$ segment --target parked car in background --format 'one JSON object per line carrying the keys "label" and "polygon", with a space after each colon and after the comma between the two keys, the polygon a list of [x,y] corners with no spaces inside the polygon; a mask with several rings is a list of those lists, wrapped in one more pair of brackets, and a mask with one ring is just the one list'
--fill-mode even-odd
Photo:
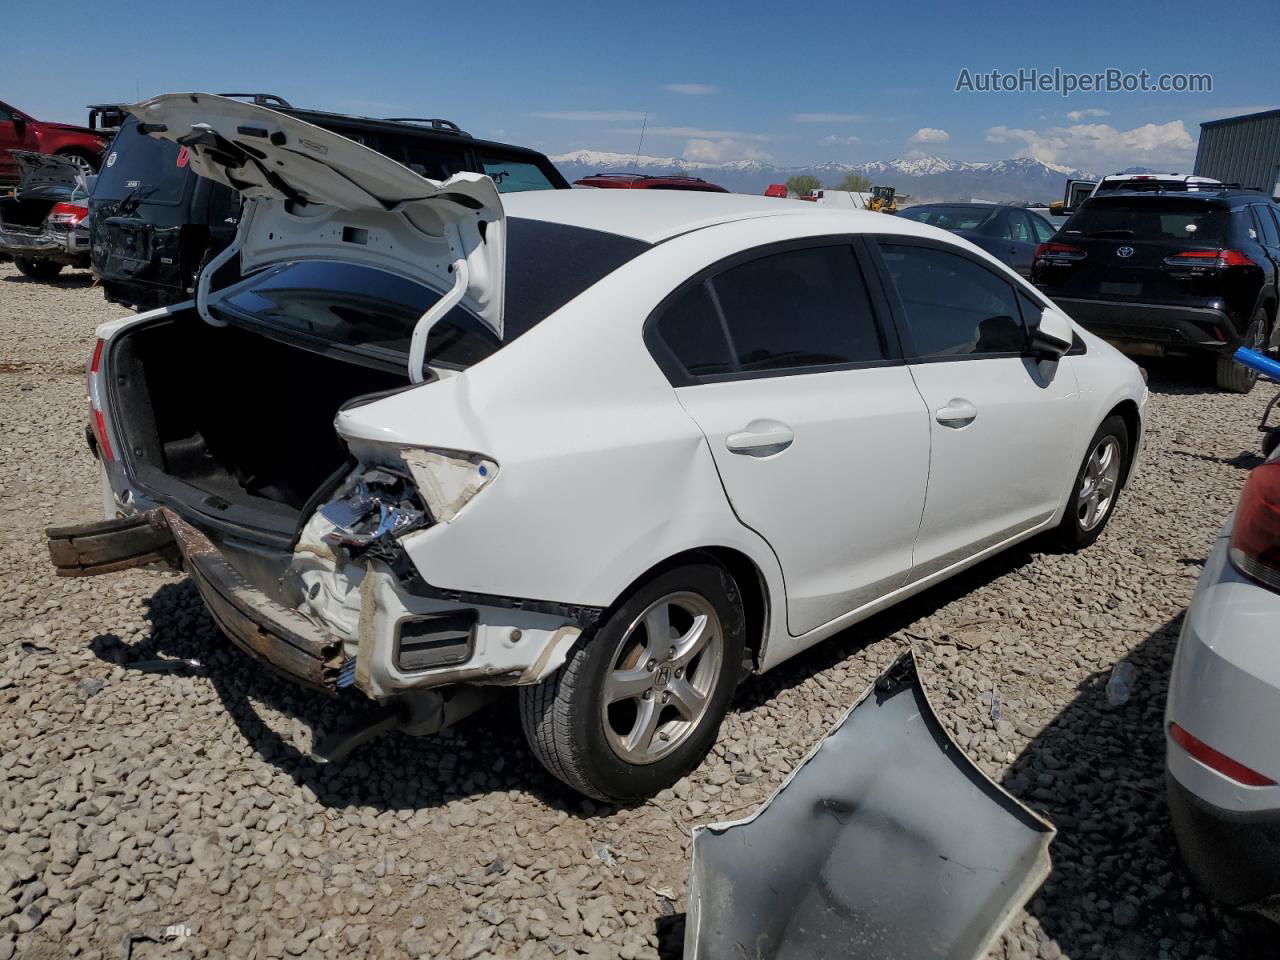
{"label": "parked car in background", "polygon": [[1019,207],[981,203],[938,203],[914,205],[903,210],[897,215],[904,218],[944,229],[970,240],[1025,277],[1030,277],[1037,247],[1052,237],[1055,231],[1050,222],[1038,214]]}
{"label": "parked car in background", "polygon": [[19,169],[12,154],[14,150],[57,155],[75,163],[86,175],[94,173],[99,167],[107,140],[101,133],[87,127],[38,120],[6,103],[0,101],[0,183],[17,182]]}
{"label": "parked car in background", "polygon": [[788,198],[789,192],[785,184],[769,184],[766,188],[763,195],[768,197],[779,198]]}
{"label": "parked car in background", "polygon": [[359,691],[415,732],[431,732],[492,687],[518,687],[526,740],[550,772],[591,797],[633,801],[673,784],[708,753],[738,682],[1016,542],[1044,533],[1068,550],[1090,545],[1105,528],[1140,448],[1148,394],[1138,367],[1072,321],[1019,276],[969,242],[916,222],[737,195],[562,191],[498,194],[490,178],[464,172],[436,182],[337,134],[250,104],[186,93],[134,105],[135,116],[158,136],[189,145],[188,165],[247,196],[237,240],[243,280],[183,305],[103,325],[89,366],[92,440],[109,488],[107,522],[49,531],[51,555],[63,574],[86,575],[166,560],[182,563],[229,637],[245,650],[314,689]]}
{"label": "parked car in background", "polygon": [[1088,197],[1120,191],[1147,190],[1167,192],[1192,192],[1204,189],[1214,190],[1223,187],[1221,182],[1213,178],[1173,173],[1119,173],[1096,179],[1070,179],[1066,181],[1063,200],[1053,205],[1063,216],[1068,216],[1076,211]]}
{"label": "parked car in background", "polygon": [[574,186],[610,189],[653,189],[694,191],[727,193],[726,188],[697,177],[674,175],[648,175],[629,173],[602,173],[578,179],[574,182]]}
{"label": "parked car in background", "polygon": [[1151,190],[1109,192],[1089,198],[1052,239],[1037,251],[1033,275],[1036,285],[1084,326],[1131,354],[1150,356],[1205,356],[1214,364],[1215,381],[1221,389],[1241,393],[1251,390],[1258,374],[1233,362],[1230,352],[1242,345],[1265,351],[1277,345],[1276,307],[1280,299],[1280,209],[1265,194],[1247,189],[1201,187],[1171,192]]}
{"label": "parked car in background", "polygon": [[13,151],[12,155],[19,168],[20,178],[16,187],[0,190],[0,254],[12,258],[20,272],[33,279],[51,280],[67,265],[85,267],[89,266],[88,194],[93,176],[86,178],[81,167],[65,158],[23,151]]}
{"label": "parked car in background", "polygon": [[[172,141],[147,135],[132,116],[125,121],[111,145],[90,202],[93,218],[91,241],[92,262],[107,300],[145,309],[190,299],[199,269],[223,250],[235,235],[242,205],[236,191],[227,185],[198,177],[188,168],[188,150]],[[545,155],[526,148],[476,139],[446,119],[375,119],[294,108],[280,97],[264,94],[234,94],[357,141],[401,163],[420,175],[442,180],[465,170],[493,176],[500,192],[568,188],[568,183]]]}
{"label": "parked car in background", "polygon": [[1280,715],[1280,661],[1275,652],[1280,633],[1280,451],[1273,452],[1269,460],[1251,471],[1233,517],[1213,544],[1183,624],[1170,680],[1165,720],[1167,748],[1166,777],[1171,818],[1183,858],[1203,888],[1230,906],[1273,906],[1280,895],[1280,740],[1274,735]]}

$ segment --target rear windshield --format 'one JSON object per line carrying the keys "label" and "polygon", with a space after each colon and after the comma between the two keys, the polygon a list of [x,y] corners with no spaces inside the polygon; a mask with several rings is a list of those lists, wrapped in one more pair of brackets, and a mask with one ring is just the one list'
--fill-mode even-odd
{"label": "rear windshield", "polygon": [[1164,197],[1144,198],[1106,198],[1087,201],[1063,226],[1062,232],[1087,238],[1092,237],[1145,241],[1208,244],[1224,244],[1228,226],[1228,210],[1217,205],[1195,200]]}
{"label": "rear windshield", "polygon": [[973,230],[982,225],[993,213],[993,209],[953,206],[909,208],[899,213],[900,217],[950,230]]}
{"label": "rear windshield", "polygon": [[[216,308],[318,347],[341,347],[387,365],[403,369],[415,323],[442,295],[419,283],[365,265],[328,261],[300,261],[272,267],[231,289],[219,299]],[[649,247],[644,242],[603,232],[515,218],[507,219],[507,264],[503,338],[500,342],[480,321],[459,306],[435,324],[429,336],[426,353],[428,363],[462,369],[487,357],[528,330],[608,274]]]}
{"label": "rear windshield", "polygon": [[94,188],[94,200],[121,200],[130,195],[144,203],[175,204],[181,201],[188,176],[192,175],[186,161],[186,153],[174,142],[138,133],[136,118],[130,117],[110,145]]}

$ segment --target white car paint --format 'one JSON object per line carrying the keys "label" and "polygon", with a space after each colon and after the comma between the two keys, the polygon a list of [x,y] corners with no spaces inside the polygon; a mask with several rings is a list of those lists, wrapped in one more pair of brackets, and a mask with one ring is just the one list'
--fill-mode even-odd
{"label": "white car paint", "polygon": [[[440,589],[609,608],[652,568],[685,551],[717,547],[738,552],[756,568],[767,608],[760,665],[769,668],[827,636],[1059,521],[1088,441],[1108,412],[1126,400],[1145,418],[1146,390],[1137,368],[1109,346],[1077,327],[999,261],[955,235],[905,219],[734,195],[616,191],[550,191],[498,196],[486,179],[462,174],[443,184],[425,180],[363,148],[318,138],[324,160],[291,147],[311,137],[341,139],[257,107],[205,96],[189,111],[184,95],[156,99],[138,107],[175,140],[203,124],[261,127],[286,139],[267,155],[316,201],[302,216],[276,184],[245,167],[258,210],[242,228],[246,262],[255,268],[289,259],[356,259],[448,291],[450,257],[471,264],[464,304],[501,331],[503,258],[494,226],[515,217],[620,234],[653,244],[496,354],[458,373],[342,411],[334,427],[363,464],[396,462],[407,448],[479,455],[501,471],[449,520],[405,535],[400,544],[423,580]],[[977,256],[1046,309],[1041,328],[1067,342],[1074,332],[1089,351],[1055,360],[1014,359],[902,364],[673,389],[644,344],[644,321],[683,280],[737,253],[780,241],[873,234],[926,238]],[[343,636],[366,662],[361,685],[373,697],[471,678],[533,683],[560,665],[572,623],[482,609],[481,630],[531,630],[530,642],[485,651],[464,669],[445,668],[405,677],[367,659],[386,647],[387,626],[414,604],[383,582],[368,625],[354,606],[365,567],[333,560],[308,571],[326,584],[307,613]],[[958,428],[936,422],[940,411],[959,402],[975,407],[973,422]],[[790,433],[792,444],[760,457],[739,449],[756,433],[780,445]],[[205,147],[194,144],[192,161],[203,174],[229,182]],[[117,510],[141,509],[146,504],[117,487]],[[344,241],[343,230],[366,229],[368,244]],[[478,212],[489,228],[483,236],[468,217]],[[479,208],[449,199],[462,192]]]}
{"label": "white car paint", "polygon": [[1242,575],[1229,561],[1230,523],[1212,547],[1184,621],[1171,674],[1166,711],[1167,764],[1170,774],[1185,788],[1210,805],[1228,813],[1280,813],[1280,786],[1245,786],[1194,758],[1169,738],[1168,723],[1175,722],[1202,741],[1236,761],[1280,783],[1280,743],[1274,734],[1274,718],[1280,715],[1280,661],[1275,647],[1280,636],[1280,594]]}

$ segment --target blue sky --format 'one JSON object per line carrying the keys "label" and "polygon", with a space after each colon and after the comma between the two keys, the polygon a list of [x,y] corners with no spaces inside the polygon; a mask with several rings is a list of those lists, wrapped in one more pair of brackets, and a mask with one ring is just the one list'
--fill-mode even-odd
{"label": "blue sky", "polygon": [[[51,53],[49,5],[12,3],[5,12],[0,97],[41,118],[82,121],[84,104],[182,90],[266,90],[298,104],[371,115],[447,116],[478,135],[531,145],[552,154],[583,148],[635,153],[643,114],[649,113],[643,153],[727,160],[758,157],[784,164],[885,159],[919,152],[972,161],[1026,155],[1103,172],[1133,163],[1189,170],[1201,120],[1280,106],[1274,39],[1280,34],[1280,3],[1247,1],[1216,8],[1200,3],[1165,2],[1132,9],[1116,3],[1073,3],[1065,13],[1027,3],[962,3],[920,0],[905,6],[706,1],[696,7],[598,3],[378,3],[238,4],[120,3],[75,5],[75,41]],[[1213,93],[956,93],[959,73],[1058,67],[1078,74],[1104,70],[1211,74]]]}

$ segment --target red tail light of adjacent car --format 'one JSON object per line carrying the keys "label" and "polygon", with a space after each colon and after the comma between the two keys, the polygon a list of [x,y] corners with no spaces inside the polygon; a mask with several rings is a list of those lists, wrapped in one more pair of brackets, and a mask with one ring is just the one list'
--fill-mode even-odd
{"label": "red tail light of adjacent car", "polygon": [[1211,268],[1218,269],[1231,267],[1256,266],[1253,260],[1240,251],[1231,249],[1221,249],[1217,250],[1208,250],[1186,251],[1165,258],[1164,263],[1170,266],[1188,268]]}
{"label": "red tail light of adjacent car", "polygon": [[1036,252],[1036,259],[1054,262],[1073,262],[1085,259],[1087,255],[1086,250],[1067,244],[1052,242],[1044,242],[1039,245]]}
{"label": "red tail light of adjacent car", "polygon": [[1169,726],[1169,733],[1172,740],[1192,757],[1231,780],[1246,786],[1275,786],[1275,781],[1227,756],[1195,737],[1178,724],[1171,722]]}
{"label": "red tail light of adjacent car", "polygon": [[60,202],[54,205],[47,217],[47,222],[51,224],[63,225],[69,227],[78,225],[84,220],[88,213],[88,208],[77,204]]}
{"label": "red tail light of adjacent car", "polygon": [[88,365],[86,374],[88,395],[90,403],[90,426],[102,460],[106,462],[114,460],[114,454],[109,440],[107,426],[103,410],[104,406],[102,397],[101,366],[106,340],[98,339]]}
{"label": "red tail light of adjacent car", "polygon": [[1273,589],[1280,590],[1280,462],[1274,461],[1259,466],[1251,472],[1242,492],[1234,521],[1230,547],[1230,560],[1240,572],[1254,580]]}

